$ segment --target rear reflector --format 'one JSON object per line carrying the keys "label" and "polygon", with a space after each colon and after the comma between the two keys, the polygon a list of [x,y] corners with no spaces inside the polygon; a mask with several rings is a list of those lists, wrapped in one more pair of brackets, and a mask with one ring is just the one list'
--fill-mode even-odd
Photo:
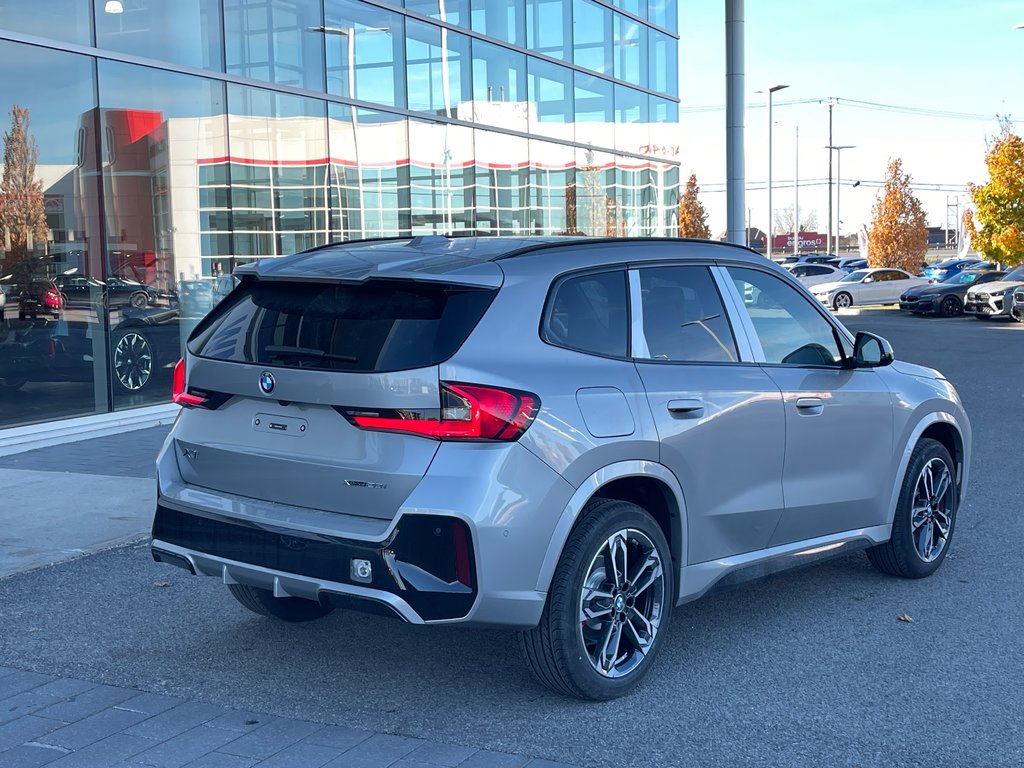
{"label": "rear reflector", "polygon": [[478,440],[493,441],[512,441],[518,439],[533,421],[539,409],[540,401],[536,395],[524,391],[457,383],[441,383],[441,407],[437,409],[409,410],[380,410],[345,408],[337,408],[353,425],[366,430],[403,432],[441,440],[466,441]]}

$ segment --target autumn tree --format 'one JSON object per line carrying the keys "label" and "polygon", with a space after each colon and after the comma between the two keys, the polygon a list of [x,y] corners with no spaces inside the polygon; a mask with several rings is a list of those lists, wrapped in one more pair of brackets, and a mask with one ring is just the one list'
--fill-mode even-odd
{"label": "autumn tree", "polygon": [[688,238],[711,239],[711,233],[707,223],[707,213],[703,205],[698,198],[699,188],[695,174],[691,174],[686,184],[684,192],[679,202],[679,236]]}
{"label": "autumn tree", "polygon": [[[793,232],[794,213],[794,206],[790,206],[774,210],[774,231],[777,233],[789,233]],[[811,232],[816,231],[818,224],[817,215],[815,210],[802,210],[799,231],[804,232]]]}
{"label": "autumn tree", "polygon": [[1009,121],[1003,120],[1001,126],[1001,134],[989,147],[985,159],[990,181],[983,185],[968,185],[976,210],[973,216],[965,218],[965,228],[971,238],[972,247],[992,260],[1014,265],[1024,263],[1024,140],[1013,132]]}
{"label": "autumn tree", "polygon": [[2,180],[0,184],[0,229],[7,244],[8,258],[12,261],[16,272],[33,272],[31,265],[35,260],[31,252],[36,241],[46,241],[47,231],[42,183],[34,178],[38,157],[38,147],[30,132],[29,109],[14,105],[11,110],[11,129],[4,134],[4,164]]}
{"label": "autumn tree", "polygon": [[913,274],[918,272],[927,250],[928,237],[925,212],[920,201],[912,192],[910,175],[903,171],[901,159],[895,158],[889,162],[884,185],[872,209],[872,221],[868,241],[868,261],[870,267],[887,267],[903,269]]}

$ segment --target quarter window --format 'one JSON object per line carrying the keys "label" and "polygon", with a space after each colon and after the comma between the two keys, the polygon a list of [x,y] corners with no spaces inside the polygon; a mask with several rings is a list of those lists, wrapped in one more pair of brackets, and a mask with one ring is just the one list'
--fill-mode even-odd
{"label": "quarter window", "polygon": [[735,267],[729,267],[728,271],[734,282],[762,347],[767,363],[800,366],[840,366],[842,359],[832,326],[822,315],[800,292],[776,276],[757,270]]}
{"label": "quarter window", "polygon": [[702,266],[683,266],[679,267],[654,267],[640,270],[641,302],[643,318],[642,331],[646,349],[642,347],[634,351],[634,357],[655,360],[685,362],[736,362],[738,358],[737,348],[719,295],[708,269]]}
{"label": "quarter window", "polygon": [[557,285],[549,303],[542,337],[551,344],[596,354],[617,357],[627,357],[628,307],[625,270],[582,275],[565,279]]}

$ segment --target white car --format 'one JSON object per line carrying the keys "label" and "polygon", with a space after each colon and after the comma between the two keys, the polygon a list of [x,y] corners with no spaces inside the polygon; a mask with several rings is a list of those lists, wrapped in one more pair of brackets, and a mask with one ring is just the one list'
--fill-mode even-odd
{"label": "white car", "polygon": [[898,304],[901,294],[910,287],[927,284],[931,282],[926,278],[914,276],[902,270],[889,268],[871,268],[857,270],[848,274],[836,281],[818,284],[811,288],[811,292],[825,305],[836,310],[858,305]]}
{"label": "white car", "polygon": [[987,283],[968,290],[964,306],[964,313],[973,314],[979,319],[985,319],[1003,316],[1012,316],[1010,310],[1010,300],[1015,289],[1024,286],[1024,267],[1018,267],[997,282]]}
{"label": "white car", "polygon": [[824,283],[837,281],[847,274],[845,270],[826,264],[802,263],[795,263],[785,266],[799,281],[809,288]]}

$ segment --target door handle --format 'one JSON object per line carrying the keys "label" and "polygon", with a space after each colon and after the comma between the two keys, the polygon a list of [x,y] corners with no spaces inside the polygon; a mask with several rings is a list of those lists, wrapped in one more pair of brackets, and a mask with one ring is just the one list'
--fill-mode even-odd
{"label": "door handle", "polygon": [[816,415],[822,413],[824,404],[822,399],[818,397],[803,397],[796,400],[796,408],[807,415]]}
{"label": "door handle", "polygon": [[668,401],[667,406],[667,410],[674,415],[699,415],[703,413],[704,409],[704,403],[698,399],[676,399]]}

